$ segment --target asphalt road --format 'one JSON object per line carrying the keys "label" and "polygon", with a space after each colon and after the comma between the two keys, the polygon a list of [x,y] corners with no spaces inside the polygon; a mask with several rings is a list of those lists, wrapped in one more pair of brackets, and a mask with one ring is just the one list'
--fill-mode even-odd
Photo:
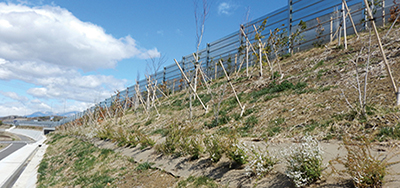
{"label": "asphalt road", "polygon": [[19,137],[20,137],[21,140],[19,141],[0,141],[0,143],[9,143],[10,145],[5,148],[5,149],[0,152],[0,160],[4,159],[4,158],[21,148],[29,143],[30,143],[34,141],[28,137],[20,135],[14,134]]}

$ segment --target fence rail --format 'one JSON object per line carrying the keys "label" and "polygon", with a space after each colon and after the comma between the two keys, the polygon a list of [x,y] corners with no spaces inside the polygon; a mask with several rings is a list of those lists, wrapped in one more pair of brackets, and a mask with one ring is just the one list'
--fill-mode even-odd
{"label": "fence rail", "polygon": [[[266,21],[265,28],[261,33],[264,37],[262,42],[266,42],[271,32],[278,28],[282,31],[286,31],[288,36],[299,29],[299,23],[302,21],[306,23],[307,28],[299,32],[304,40],[292,45],[292,50],[296,52],[308,49],[315,45],[327,43],[333,40],[338,40],[338,34],[334,36],[336,32],[341,26],[345,26],[347,35],[355,34],[348,16],[345,20],[345,24],[343,24],[343,13],[348,11],[343,11],[342,6],[342,0],[288,0],[288,5],[266,15],[252,21],[241,26],[249,38],[249,42],[254,44],[258,42],[255,37],[256,32],[254,28],[260,26],[265,19]],[[212,80],[224,75],[221,69],[217,64],[219,60],[223,60],[223,64],[229,73],[236,71],[244,57],[243,53],[239,53],[239,47],[245,45],[245,39],[238,26],[238,30],[216,41],[207,44],[206,48],[199,51],[199,60],[201,69],[205,72],[207,80]],[[163,87],[165,91],[178,91],[186,88],[185,82],[179,69],[175,64],[171,64],[160,71],[150,76],[153,82]],[[138,87],[139,91],[142,95],[147,92],[146,85],[148,85],[148,80],[144,79],[139,81],[134,85],[107,99],[86,110],[75,115],[62,120],[60,124],[72,121],[81,117],[90,111],[94,111],[95,107],[110,107],[115,99],[125,100],[127,98],[135,101],[136,92],[135,88]],[[366,27],[364,8],[363,0],[347,0],[346,2],[350,10],[351,15],[355,23],[357,32],[362,30]],[[377,25],[382,25],[390,16],[390,8],[394,5],[393,0],[383,0],[383,7],[375,7],[375,13],[374,15]],[[193,53],[183,57],[178,63],[191,80],[194,76],[195,64]],[[287,53],[291,50],[288,45],[280,49],[280,53]],[[252,66],[255,62],[255,55],[250,53],[250,57],[249,65]],[[268,54],[272,59],[274,54]]]}

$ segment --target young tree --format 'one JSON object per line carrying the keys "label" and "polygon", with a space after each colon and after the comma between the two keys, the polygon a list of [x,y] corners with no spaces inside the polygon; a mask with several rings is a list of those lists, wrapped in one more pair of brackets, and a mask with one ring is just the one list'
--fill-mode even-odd
{"label": "young tree", "polygon": [[[209,2],[208,4],[207,0],[202,0],[202,3],[200,8],[199,5],[199,0],[193,0],[194,6],[194,11],[196,30],[196,52],[194,55],[195,60],[194,65],[195,68],[194,73],[194,78],[193,76],[194,82],[194,91],[192,92],[196,92],[197,88],[197,75],[200,71],[199,70],[201,66],[199,64],[199,48],[201,44],[205,28],[205,21],[207,18],[209,13],[210,7]],[[195,96],[191,93],[189,97],[190,98],[189,103],[190,108],[189,111],[189,118],[192,119],[192,98],[195,99]]]}
{"label": "young tree", "polygon": [[165,63],[166,63],[167,59],[165,55],[166,54],[161,54],[158,56],[153,56],[149,55],[149,59],[145,61],[147,62],[146,69],[146,74],[149,75],[153,74],[155,79],[157,76],[157,74],[161,69]]}

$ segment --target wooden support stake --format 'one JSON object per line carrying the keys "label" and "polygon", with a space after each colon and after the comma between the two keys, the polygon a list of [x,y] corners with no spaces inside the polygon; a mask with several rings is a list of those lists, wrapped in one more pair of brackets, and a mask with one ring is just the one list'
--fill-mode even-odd
{"label": "wooden support stake", "polygon": [[350,9],[349,9],[347,4],[345,0],[342,0],[343,4],[344,4],[347,11],[346,17],[349,16],[351,22],[355,33],[357,36],[358,39],[359,37],[359,36],[353,20],[350,12]]}
{"label": "wooden support stake", "polygon": [[239,105],[241,109],[240,117],[241,116],[242,116],[244,112],[245,108],[245,106],[242,106],[242,105],[238,97],[234,88],[228,75],[221,60],[219,62],[226,76],[227,80],[231,87],[233,91]]}
{"label": "wooden support stake", "polygon": [[396,95],[396,100],[397,98],[396,104],[397,106],[400,105],[400,94],[393,78],[390,67],[387,60],[382,44],[380,39],[379,34],[376,27],[373,16],[369,7],[367,0],[364,0],[365,5],[367,9],[367,12],[373,27],[375,35],[378,41],[379,48],[381,52],[386,68],[388,74],[391,80],[393,89]]}
{"label": "wooden support stake", "polygon": [[234,65],[235,74],[237,71],[237,57],[238,59],[237,54],[235,54],[235,67]]}
{"label": "wooden support stake", "polygon": [[343,0],[342,1],[342,12],[343,24],[343,28],[344,42],[344,46],[347,51],[347,32],[346,23],[346,19],[344,5]]}
{"label": "wooden support stake", "polygon": [[196,96],[197,98],[200,102],[204,109],[205,109],[206,113],[208,112],[208,107],[206,107],[201,99],[198,95],[197,93],[191,84],[190,80],[188,79],[186,75],[183,71],[176,59],[174,59],[174,60],[176,64],[180,70],[182,74],[187,82],[189,86],[192,90]]}
{"label": "wooden support stake", "polygon": [[216,61],[215,64],[215,75],[214,79],[217,80],[217,71],[218,67]]}
{"label": "wooden support stake", "polygon": [[330,44],[332,42],[333,38],[333,32],[332,34],[333,30],[333,21],[331,16],[330,19]]}
{"label": "wooden support stake", "polygon": [[144,102],[140,93],[139,88],[140,87],[136,87],[135,89],[137,97],[139,98],[139,102],[142,104],[143,108],[145,111],[147,115],[149,115],[148,111],[147,111],[145,106],[144,103]]}
{"label": "wooden support stake", "polygon": [[249,43],[246,39],[246,76],[249,77],[249,46],[248,43]]}
{"label": "wooden support stake", "polygon": [[238,76],[242,66],[244,62],[244,58],[243,58],[240,64],[237,72],[236,73],[236,78]]}

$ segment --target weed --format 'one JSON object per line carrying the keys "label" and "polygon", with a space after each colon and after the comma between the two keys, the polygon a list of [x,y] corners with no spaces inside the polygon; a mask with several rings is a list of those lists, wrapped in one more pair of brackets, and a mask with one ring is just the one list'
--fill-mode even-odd
{"label": "weed", "polygon": [[282,127],[273,125],[274,126],[269,126],[266,131],[268,136],[271,137],[275,136],[275,135],[280,133],[283,129]]}
{"label": "weed", "polygon": [[319,61],[317,64],[316,63],[312,69],[315,70],[319,67],[324,65],[324,60]]}
{"label": "weed", "polygon": [[291,53],[288,53],[284,54],[280,55],[280,56],[282,59],[283,60],[292,56],[292,54]]}
{"label": "weed", "polygon": [[48,162],[44,160],[42,160],[39,165],[38,170],[38,182],[44,181],[46,177],[45,177],[47,169],[48,169]]}
{"label": "weed", "polygon": [[242,118],[239,113],[233,113],[232,115],[235,121],[237,121],[241,119]]}
{"label": "weed", "polygon": [[151,119],[150,117],[145,123],[144,125],[146,126],[150,125],[153,121],[152,117]]}
{"label": "weed", "polygon": [[134,169],[137,171],[144,171],[150,169],[152,169],[152,165],[154,165],[154,163],[144,162],[145,163],[141,163]]}
{"label": "weed", "polygon": [[318,80],[322,77],[325,72],[330,71],[327,69],[322,69],[320,70],[319,70],[317,74],[317,78]]}
{"label": "weed", "polygon": [[314,120],[310,120],[310,123],[306,125],[305,126],[305,131],[307,132],[311,132],[315,130],[315,128],[319,127],[319,123],[318,122]]}
{"label": "weed", "polygon": [[264,99],[265,102],[273,99],[274,98],[280,97],[280,95],[278,94],[276,95],[267,95]]}
{"label": "weed", "polygon": [[249,108],[248,110],[247,108],[243,114],[243,116],[247,116],[253,113],[257,113],[259,111],[253,108]]}
{"label": "weed", "polygon": [[251,153],[253,154],[250,158],[249,163],[245,168],[247,177],[248,176],[255,176],[262,177],[269,173],[273,168],[273,167],[278,161],[275,157],[270,155],[268,150],[267,149],[268,145],[265,149],[265,151],[262,151],[258,146],[257,148],[253,145],[249,148],[251,148]]}
{"label": "weed", "polygon": [[275,71],[271,76],[271,80],[274,80],[281,77],[281,76],[278,71]]}
{"label": "weed", "polygon": [[65,134],[52,134],[51,140],[46,143],[48,144],[52,144],[63,138],[67,137],[67,135]]}
{"label": "weed", "polygon": [[[400,161],[389,162],[393,157],[399,154],[390,152],[386,155],[380,154],[372,155],[372,145],[371,143],[372,139],[368,136],[361,135],[363,136],[357,136],[359,141],[356,140],[346,135],[343,140],[344,146],[347,151],[347,155],[344,157],[339,157],[329,162],[330,163],[334,172],[343,175],[347,175],[351,177],[356,188],[357,187],[382,187],[384,177],[388,174],[388,167],[392,165],[400,163]],[[343,170],[338,170],[332,165],[336,163],[342,165],[346,168]]]}
{"label": "weed", "polygon": [[194,137],[194,131],[193,127],[189,126],[182,127],[174,124],[168,128],[166,135],[166,141],[156,146],[155,149],[159,152],[165,154],[171,154],[177,156],[190,155],[192,159],[197,159],[200,155],[203,150],[201,143],[201,139],[198,135]]}
{"label": "weed", "polygon": [[256,116],[252,115],[253,116],[248,117],[245,122],[246,126],[249,127],[253,127],[258,124],[258,120]]}
{"label": "weed", "polygon": [[272,124],[276,126],[278,126],[285,122],[285,118],[279,117],[275,119],[270,121],[270,124]]}
{"label": "weed", "polygon": [[307,136],[301,140],[304,142],[299,145],[293,145],[288,149],[283,152],[285,159],[288,164],[285,172],[288,177],[292,180],[297,187],[301,187],[314,182],[320,178],[322,171],[322,159],[321,155],[322,151],[317,140],[310,136]]}
{"label": "weed", "polygon": [[139,132],[137,133],[136,134],[137,139],[141,145],[140,149],[146,149],[144,148],[151,146],[149,147],[153,147],[155,145],[155,141],[154,141],[146,135]]}
{"label": "weed", "polygon": [[229,158],[233,161],[237,163],[238,165],[242,165],[247,163],[248,156],[246,152],[246,150],[247,146],[245,144],[241,143],[238,142],[236,138],[233,144],[232,142],[228,147],[227,150],[228,158]]}
{"label": "weed", "polygon": [[331,88],[337,88],[337,86],[328,86],[322,87],[322,86],[318,88],[318,91],[321,92],[329,91]]}
{"label": "weed", "polygon": [[[211,100],[211,94],[199,94],[200,99],[202,100],[204,104],[205,104]],[[193,105],[194,107],[199,106],[201,105],[200,101],[196,99],[196,100],[193,101]]]}
{"label": "weed", "polygon": [[152,132],[151,131],[151,135],[159,134],[164,137],[165,136],[167,135],[167,130],[163,128],[159,128],[161,129],[157,129]]}
{"label": "weed", "polygon": [[182,100],[178,99],[174,101],[170,104],[173,106],[177,107],[181,107],[182,105]]}
{"label": "weed", "polygon": [[384,141],[390,139],[388,138],[396,139],[400,139],[400,124],[395,125],[397,126],[389,127],[381,127],[378,134],[377,135],[378,140],[380,141]]}
{"label": "weed", "polygon": [[215,181],[210,178],[205,176],[196,177],[192,176],[190,176],[185,180],[183,180],[179,182],[177,186],[178,188],[193,187],[202,187],[217,188],[218,186],[218,184],[214,182]]}
{"label": "weed", "polygon": [[209,128],[213,128],[218,126],[223,125],[229,122],[230,121],[230,117],[227,115],[226,111],[222,110],[219,112],[219,116],[218,116],[211,121],[211,123],[204,122],[204,126],[208,127]]}
{"label": "weed", "polygon": [[217,162],[221,159],[224,152],[224,151],[220,137],[216,135],[210,135],[212,136],[208,136],[204,139],[204,143],[206,150],[206,151],[209,155],[212,161],[216,163]]}
{"label": "weed", "polygon": [[227,127],[223,127],[219,129],[218,128],[217,133],[220,135],[228,135],[235,134],[235,130],[230,129],[232,128]]}

